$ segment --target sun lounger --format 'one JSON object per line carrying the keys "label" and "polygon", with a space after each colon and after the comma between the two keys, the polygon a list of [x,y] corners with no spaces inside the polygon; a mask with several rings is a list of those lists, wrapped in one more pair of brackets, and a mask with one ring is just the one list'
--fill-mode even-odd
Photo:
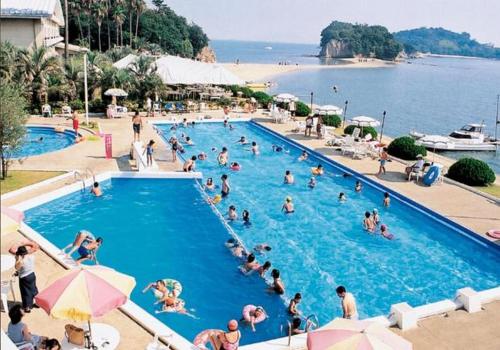
{"label": "sun lounger", "polygon": [[71,117],[72,111],[71,107],[66,105],[61,108],[62,116],[67,117]]}

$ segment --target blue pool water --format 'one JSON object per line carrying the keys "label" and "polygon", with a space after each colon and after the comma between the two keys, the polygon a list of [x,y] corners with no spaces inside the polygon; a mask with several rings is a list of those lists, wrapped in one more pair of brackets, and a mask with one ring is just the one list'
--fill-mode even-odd
{"label": "blue pool water", "polygon": [[[303,301],[299,307],[305,315],[316,314],[322,324],[341,314],[335,287],[341,283],[354,293],[362,317],[387,314],[391,304],[405,301],[415,306],[455,296],[456,289],[467,286],[480,290],[498,286],[500,279],[500,255],[462,236],[452,229],[394,199],[389,209],[382,208],[382,192],[367,185],[359,195],[353,192],[355,179],[338,176],[340,170],[324,163],[328,175],[320,178],[314,190],[307,189],[306,183],[310,176],[310,168],[319,162],[313,158],[305,162],[296,161],[300,151],[289,145],[290,154],[274,154],[271,149],[273,143],[282,143],[279,139],[249,123],[237,123],[234,131],[225,130],[220,123],[208,123],[185,130],[196,143],[185,155],[190,156],[205,150],[210,159],[197,165],[206,177],[213,177],[217,184],[222,173],[228,173],[233,192],[216,207],[223,213],[231,203],[235,205],[240,214],[244,208],[251,212],[252,227],[244,227],[241,221],[229,224],[248,248],[265,241],[274,248],[265,256],[258,256],[259,261],[270,260],[281,272],[287,290],[284,298],[268,293],[266,283],[256,275],[244,276],[238,270],[239,261],[231,256],[223,244],[230,236],[219,218],[206,203],[194,180],[114,179],[103,183],[104,197],[95,198],[86,193],[74,193],[27,211],[25,221],[60,248],[71,242],[79,229],[87,229],[105,238],[105,242],[99,254],[100,262],[135,277],[138,282],[131,299],[154,315],[153,297],[140,291],[147,283],[158,278],[175,278],[185,286],[181,296],[199,319],[175,314],[159,314],[158,318],[191,341],[199,331],[208,328],[223,328],[229,318],[240,318],[242,306],[249,303],[262,305],[271,317],[253,333],[247,328],[243,328],[243,343],[251,343],[283,335],[281,327],[286,321],[285,302],[296,292],[302,292]],[[361,227],[361,218],[365,210],[379,208],[382,220],[398,238],[393,241],[366,234]],[[240,173],[218,168],[211,147],[229,147],[231,159],[243,164]],[[261,146],[261,156],[255,157],[244,147],[235,143],[243,135]],[[279,211],[286,195],[292,195],[297,212],[287,216]],[[283,172],[290,169],[296,177],[296,185],[282,185]],[[346,192],[349,201],[340,205],[336,199],[340,191]],[[159,126],[168,137],[169,126]]]}
{"label": "blue pool water", "polygon": [[[59,150],[74,144],[74,134],[68,131],[64,132],[55,132],[53,127],[34,127],[28,126],[27,131],[24,138],[24,142],[20,149],[12,153],[11,158],[23,158],[42,154]],[[44,140],[39,141],[41,137]]]}
{"label": "blue pool water", "polygon": [[243,327],[243,343],[249,343],[280,336],[280,325],[286,322],[282,301],[277,295],[266,293],[266,283],[258,276],[244,277],[237,268],[239,262],[225,249],[224,242],[230,237],[226,229],[202,197],[193,180],[129,179],[113,179],[102,183],[104,196],[96,198],[87,193],[74,193],[27,211],[25,221],[57,246],[61,248],[72,241],[79,230],[86,229],[104,238],[104,243],[98,254],[99,263],[136,277],[137,285],[132,294],[132,300],[152,314],[158,308],[152,305],[155,300],[151,293],[142,294],[142,290],[149,282],[165,278],[177,279],[184,287],[180,297],[186,301],[186,306],[200,319],[194,319],[184,315],[165,313],[155,316],[189,340],[193,340],[196,334],[207,328],[224,329],[228,320],[233,318],[240,319],[243,306],[249,303],[262,306],[273,316],[254,333]]}

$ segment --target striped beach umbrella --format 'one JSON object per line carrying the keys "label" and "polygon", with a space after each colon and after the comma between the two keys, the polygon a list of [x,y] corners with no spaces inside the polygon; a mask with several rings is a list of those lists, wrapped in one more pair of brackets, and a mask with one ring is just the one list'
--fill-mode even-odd
{"label": "striped beach umbrella", "polygon": [[307,334],[307,346],[308,350],[401,350],[412,350],[412,344],[406,340],[392,332],[385,327],[375,322],[341,319],[337,318],[323,327]]}
{"label": "striped beach umbrella", "polygon": [[69,319],[75,321],[90,321],[91,318],[102,316],[108,312],[123,305],[127,300],[136,283],[134,278],[120,273],[112,269],[101,266],[84,266],[64,271],[55,281],[42,291],[35,298],[36,303],[50,315],[55,318],[60,319]]}

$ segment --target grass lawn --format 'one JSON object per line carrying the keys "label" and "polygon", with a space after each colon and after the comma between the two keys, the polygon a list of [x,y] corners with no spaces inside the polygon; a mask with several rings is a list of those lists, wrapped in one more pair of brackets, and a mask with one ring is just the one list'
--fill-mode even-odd
{"label": "grass lawn", "polygon": [[47,179],[63,174],[65,172],[53,171],[21,171],[13,170],[8,172],[8,175],[6,179],[0,181],[0,189],[1,194],[16,190],[29,185],[40,182]]}
{"label": "grass lawn", "polygon": [[478,190],[486,193],[498,198],[500,198],[500,186],[498,185],[492,184],[494,185],[483,187],[476,187]]}

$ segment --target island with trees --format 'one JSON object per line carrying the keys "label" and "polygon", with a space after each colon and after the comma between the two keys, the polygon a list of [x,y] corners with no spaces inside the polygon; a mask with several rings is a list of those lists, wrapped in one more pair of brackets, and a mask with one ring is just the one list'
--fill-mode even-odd
{"label": "island with trees", "polygon": [[321,31],[321,51],[319,56],[325,58],[351,58],[356,56],[377,58],[384,60],[394,60],[403,49],[403,45],[396,41],[391,33],[385,27],[377,25],[356,24],[334,21]]}
{"label": "island with trees", "polygon": [[500,48],[496,48],[491,44],[483,44],[471,38],[471,34],[464,32],[458,33],[442,28],[428,28],[422,27],[416,29],[406,30],[394,33],[394,38],[403,44],[407,53],[418,52],[447,55],[454,55],[500,59]]}

